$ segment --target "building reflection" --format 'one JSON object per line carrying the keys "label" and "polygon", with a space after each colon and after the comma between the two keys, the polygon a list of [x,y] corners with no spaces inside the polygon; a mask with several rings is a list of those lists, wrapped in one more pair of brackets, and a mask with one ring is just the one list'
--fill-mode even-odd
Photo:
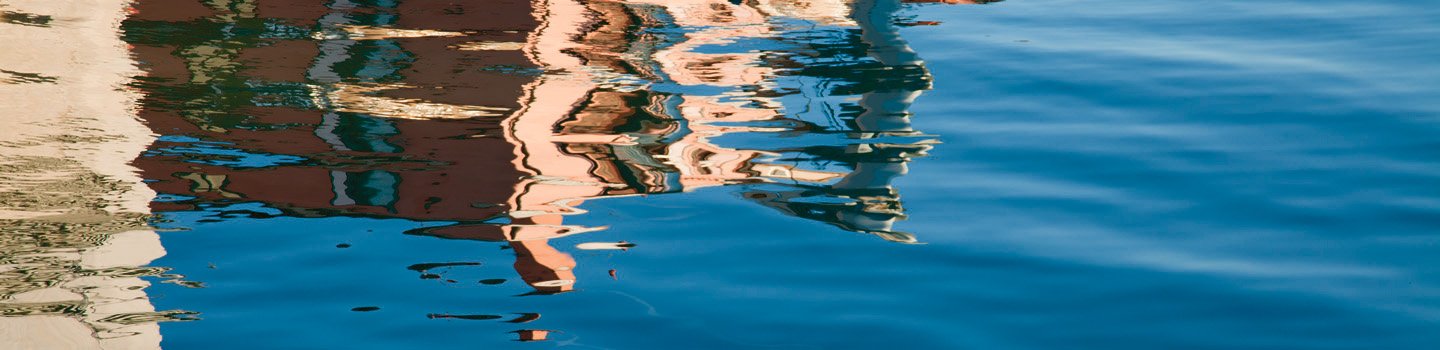
{"label": "building reflection", "polygon": [[142,276],[172,277],[166,268],[145,266],[166,253],[150,223],[153,219],[147,204],[155,196],[128,161],[140,155],[155,138],[134,115],[138,94],[122,88],[138,71],[124,44],[118,23],[127,15],[125,0],[96,0],[84,4],[18,0],[0,4],[0,41],[11,45],[0,54],[0,170],[0,349],[159,349],[161,337],[158,322],[190,319],[190,311],[156,311],[144,289],[151,285]]}
{"label": "building reflection", "polygon": [[[893,16],[903,5],[897,0],[812,1],[640,0],[335,0],[326,2],[142,0],[125,24],[126,38],[147,74],[135,85],[148,94],[138,114],[160,138],[135,163],[154,191],[183,198],[150,203],[155,212],[185,211],[244,202],[260,202],[294,217],[365,216],[454,223],[406,233],[454,239],[504,242],[516,252],[514,268],[537,295],[575,291],[575,260],[549,241],[606,228],[566,224],[566,216],[584,213],[584,201],[615,197],[685,192],[712,186],[741,185],[741,199],[787,214],[900,243],[917,243],[916,236],[892,228],[906,217],[893,180],[907,173],[907,164],[937,144],[911,127],[909,105],[930,86],[930,74],[899,34]],[[719,140],[757,134],[766,142],[732,145]],[[549,330],[516,330],[522,340],[544,340]],[[601,245],[590,248],[623,248],[626,244]]]}

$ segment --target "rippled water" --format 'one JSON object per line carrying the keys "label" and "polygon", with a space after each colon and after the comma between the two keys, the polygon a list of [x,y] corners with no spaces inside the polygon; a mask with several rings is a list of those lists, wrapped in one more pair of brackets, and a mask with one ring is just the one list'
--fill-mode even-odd
{"label": "rippled water", "polygon": [[1330,1],[945,1],[906,3],[894,0],[559,0],[107,1],[87,8],[37,0],[0,3],[0,40],[33,43],[0,55],[0,95],[5,101],[0,181],[0,345],[194,349],[438,348],[783,349],[1424,349],[1440,346],[1440,233],[1440,63],[1440,11],[1430,3]]}

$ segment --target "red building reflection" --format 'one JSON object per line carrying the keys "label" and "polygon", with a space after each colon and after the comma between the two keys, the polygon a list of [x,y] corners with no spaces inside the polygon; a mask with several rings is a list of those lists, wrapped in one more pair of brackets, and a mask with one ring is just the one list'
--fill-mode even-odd
{"label": "red building reflection", "polygon": [[[196,210],[208,205],[258,201],[297,217],[362,216],[459,223],[410,233],[456,239],[508,242],[517,255],[514,268],[537,294],[573,291],[575,259],[551,246],[549,240],[605,228],[566,225],[564,216],[583,213],[583,201],[609,197],[678,192],[719,185],[772,184],[786,189],[747,190],[743,198],[783,212],[900,242],[915,242],[914,236],[889,228],[905,215],[890,180],[906,173],[906,163],[932,147],[929,140],[888,141],[887,136],[918,136],[909,126],[908,105],[930,84],[922,63],[898,36],[889,18],[900,6],[893,1],[551,0],[340,0],[321,2],[257,0],[202,3],[191,0],[142,0],[126,27],[147,74],[139,85],[149,95],[139,115],[154,132],[165,136],[135,162],[156,192],[188,197],[152,203],[155,212]],[[705,50],[747,40],[777,40],[776,18],[804,20],[856,33],[857,66],[808,67],[784,54],[750,49]],[[846,123],[825,128],[788,114],[778,82],[800,73],[841,80],[865,87],[843,94]],[[843,143],[749,149],[718,145],[714,138],[737,133],[804,133],[840,135]],[[848,170],[816,169],[772,160],[788,152],[850,163]],[[544,340],[548,331],[524,330],[520,340]],[[694,28],[680,35],[651,30],[665,27]],[[238,35],[185,35],[198,32],[224,32]],[[801,201],[812,196],[844,201]]]}

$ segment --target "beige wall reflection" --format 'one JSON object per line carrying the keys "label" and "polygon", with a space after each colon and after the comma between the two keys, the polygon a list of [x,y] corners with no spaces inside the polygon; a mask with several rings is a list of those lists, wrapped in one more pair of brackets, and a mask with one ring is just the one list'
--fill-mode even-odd
{"label": "beige wall reflection", "polygon": [[136,169],[127,164],[155,139],[135,116],[136,94],[123,89],[126,82],[138,72],[120,35],[119,25],[127,13],[127,0],[66,1],[22,0],[0,2],[0,41],[8,46],[0,52],[0,169],[0,347],[7,349],[158,349],[161,336],[156,321],[169,319],[166,313],[156,313],[144,290],[150,284],[138,277],[159,274],[166,269],[141,267],[166,254],[155,232],[147,228],[148,203],[155,193],[143,185]]}

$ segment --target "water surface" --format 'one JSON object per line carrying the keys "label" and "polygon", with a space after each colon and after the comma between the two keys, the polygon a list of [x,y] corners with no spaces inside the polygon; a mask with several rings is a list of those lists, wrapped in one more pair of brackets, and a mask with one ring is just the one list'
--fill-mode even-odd
{"label": "water surface", "polygon": [[[114,33],[137,72],[112,68],[127,94],[108,110],[143,125],[120,156],[75,156],[81,169],[107,169],[86,159],[124,159],[129,170],[93,173],[120,184],[86,211],[108,210],[107,222],[143,221],[158,231],[159,257],[126,260],[123,270],[75,270],[76,260],[52,261],[48,268],[105,276],[127,286],[142,309],[113,318],[100,307],[108,298],[61,274],[34,272],[31,260],[4,261],[7,282],[25,278],[68,288],[85,298],[44,307],[20,297],[40,294],[34,284],[4,284],[5,320],[68,317],[98,339],[135,339],[133,348],[344,348],[871,349],[875,348],[1006,349],[1424,349],[1440,344],[1440,275],[1433,273],[1440,225],[1439,155],[1440,47],[1427,40],[1440,35],[1440,11],[1424,2],[1282,1],[949,1],[957,4],[856,1],[234,1],[144,0],[116,9]],[[78,231],[34,222],[77,223],[62,204],[16,218],[6,237],[50,237]],[[4,30],[54,31],[79,22],[38,7],[5,10]],[[135,226],[94,227],[68,249],[103,251]],[[66,86],[35,70],[4,70],[7,87]],[[26,239],[11,239],[15,258],[45,255]],[[149,328],[119,336],[115,324]]]}

